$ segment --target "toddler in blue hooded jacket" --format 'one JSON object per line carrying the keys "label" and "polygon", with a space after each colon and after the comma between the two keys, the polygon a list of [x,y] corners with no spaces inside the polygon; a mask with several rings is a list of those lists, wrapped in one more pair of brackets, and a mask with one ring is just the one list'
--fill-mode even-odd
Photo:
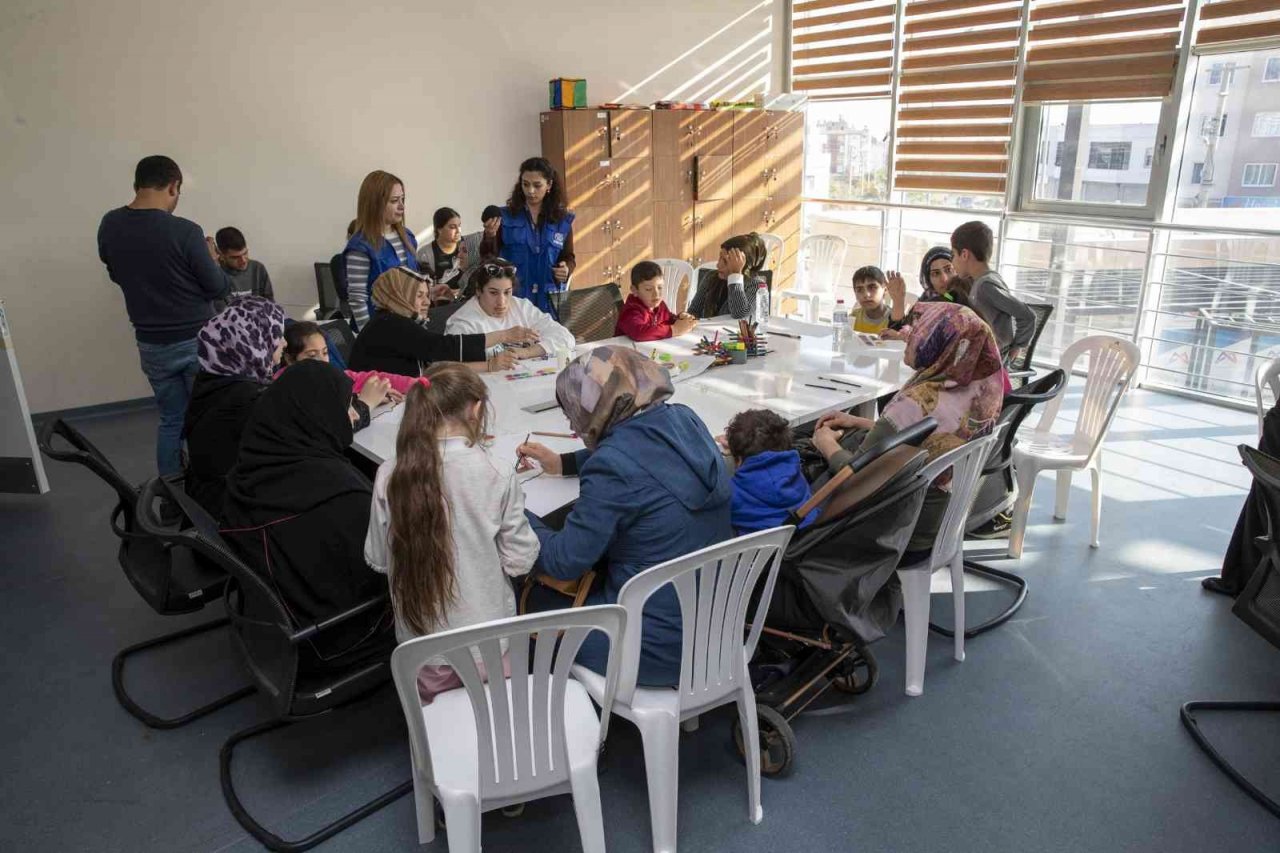
{"label": "toddler in blue hooded jacket", "polygon": [[[759,409],[741,412],[732,419],[726,428],[725,443],[737,467],[732,479],[731,522],[738,536],[786,524],[789,513],[798,508],[811,497],[810,488],[802,473],[799,454],[793,449],[791,431],[785,420],[771,411]],[[812,523],[819,511],[815,508],[800,522],[801,529]]]}

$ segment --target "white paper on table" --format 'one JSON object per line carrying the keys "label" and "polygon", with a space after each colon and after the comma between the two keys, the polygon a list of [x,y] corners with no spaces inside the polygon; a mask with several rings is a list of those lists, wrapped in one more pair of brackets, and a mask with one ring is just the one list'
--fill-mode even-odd
{"label": "white paper on table", "polygon": [[370,419],[377,418],[395,409],[398,403],[388,400],[384,400],[370,411]]}
{"label": "white paper on table", "polygon": [[[537,469],[530,471],[517,472],[517,479],[521,483],[524,494],[526,509],[538,516],[543,516],[560,509],[577,499],[579,492],[579,481],[577,477],[554,476]],[[496,462],[501,465],[509,461],[514,471],[516,464],[516,448],[527,440],[540,443],[557,453],[568,453],[583,449],[585,445],[581,439],[532,435],[528,433],[497,435],[489,445],[489,451]]]}
{"label": "white paper on table", "polygon": [[833,333],[831,326],[793,320],[786,318],[771,318],[765,327],[765,332],[784,336],[819,337],[831,337]]}

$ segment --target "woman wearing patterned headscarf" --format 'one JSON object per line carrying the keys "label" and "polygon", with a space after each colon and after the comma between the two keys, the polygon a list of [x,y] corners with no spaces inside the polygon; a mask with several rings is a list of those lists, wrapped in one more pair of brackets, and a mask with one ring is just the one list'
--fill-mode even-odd
{"label": "woman wearing patterned headscarf", "polygon": [[[882,439],[931,416],[939,423],[935,430],[922,446],[931,459],[993,430],[1010,384],[991,328],[970,308],[946,302],[934,302],[915,305],[903,361],[916,371],[885,408],[876,422],[839,412],[820,418],[812,441],[827,459],[832,473],[841,469],[858,453]],[[909,564],[931,548],[949,498],[949,474],[943,474],[931,486],[902,563]]]}
{"label": "woman wearing patterned headscarf", "polygon": [[216,518],[221,518],[226,476],[235,461],[242,430],[257,399],[270,381],[284,345],[284,311],[276,302],[257,296],[243,296],[233,300],[227,308],[206,322],[197,336],[200,371],[194,380],[183,431],[189,450],[184,489]]}
{"label": "woman wearing patterned headscarf", "polygon": [[[649,567],[731,538],[730,479],[724,461],[705,424],[688,407],[666,403],[674,391],[667,371],[629,347],[601,346],[575,360],[557,377],[557,399],[572,427],[583,439],[587,449],[560,457],[541,444],[523,444],[517,451],[552,474],[578,475],[581,493],[561,530],[554,530],[531,516],[541,547],[536,570],[562,580],[577,579],[603,559],[607,564],[604,588],[593,593],[587,603],[614,603],[624,582]],[[667,587],[656,593],[645,607],[638,683],[649,686],[675,686],[679,681],[681,650],[681,612],[674,589]],[[578,661],[597,672],[604,673],[608,648],[603,634],[593,633],[582,646]]]}

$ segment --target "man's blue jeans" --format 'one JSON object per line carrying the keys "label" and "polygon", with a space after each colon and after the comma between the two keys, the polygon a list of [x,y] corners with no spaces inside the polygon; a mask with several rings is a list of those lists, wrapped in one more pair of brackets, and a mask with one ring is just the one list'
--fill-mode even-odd
{"label": "man's blue jeans", "polygon": [[194,379],[198,371],[197,340],[194,338],[169,344],[157,344],[138,341],[141,366],[153,389],[160,413],[156,452],[158,473],[163,476],[181,472],[182,429]]}

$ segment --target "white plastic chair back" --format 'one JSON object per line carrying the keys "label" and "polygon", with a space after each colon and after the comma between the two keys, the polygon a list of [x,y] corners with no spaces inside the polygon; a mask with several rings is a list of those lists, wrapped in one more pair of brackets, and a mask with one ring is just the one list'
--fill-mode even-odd
{"label": "white plastic chair back", "polygon": [[694,277],[694,268],[689,262],[678,259],[662,258],[654,261],[662,270],[665,291],[664,300],[672,311],[679,313],[685,309],[685,304],[678,304],[682,282],[687,281],[685,294],[687,302],[688,294],[696,288],[696,281]]}
{"label": "white plastic chair back", "polygon": [[781,236],[767,232],[757,234],[766,247],[766,260],[763,268],[772,270],[777,268],[782,259],[785,245],[785,241]]}
{"label": "white plastic chair back", "polygon": [[950,498],[934,541],[930,559],[931,570],[947,566],[962,548],[965,525],[969,512],[976,497],[982,470],[991,451],[1002,439],[1007,424],[1000,424],[990,434],[969,441],[929,462],[921,471],[920,476],[931,482],[949,469],[953,472],[950,484]]}
{"label": "white plastic chair back", "polygon": [[[1134,342],[1111,335],[1101,334],[1086,337],[1068,346],[1062,354],[1059,365],[1070,377],[1074,364],[1083,356],[1088,356],[1088,373],[1073,437],[1073,451],[1092,459],[1101,446],[1122,399],[1136,373],[1140,358],[1140,350]],[[1066,394],[1060,394],[1047,405],[1035,431],[1047,432],[1056,418]]]}
{"label": "white plastic chair back", "polygon": [[[676,590],[682,613],[682,647],[679,698],[681,712],[719,705],[742,688],[749,662],[758,641],[784,552],[795,528],[784,526],[739,537],[650,568],[631,578],[622,588],[617,601],[631,614],[626,627],[617,696],[620,703],[631,704],[636,688],[642,637],[642,612],[646,601],[659,589],[670,583]],[[752,592],[766,566],[769,572],[753,618],[749,635],[744,643],[743,631]]]}
{"label": "white plastic chair back", "polygon": [[[1280,400],[1280,357],[1259,365],[1255,373],[1256,404],[1258,423],[1258,434],[1261,439],[1265,416],[1267,411]],[[1269,389],[1270,399],[1266,396]]]}
{"label": "white plastic chair back", "polygon": [[[429,740],[417,686],[418,672],[430,658],[443,655],[460,677],[469,696],[475,718],[481,798],[509,800],[566,783],[570,779],[565,730],[565,694],[571,666],[583,641],[592,630],[602,630],[610,639],[610,653],[597,742],[603,744],[616,691],[621,640],[627,621],[625,609],[616,605],[601,605],[505,619],[410,640],[396,647],[390,663],[408,728],[413,766],[428,784],[434,784]],[[512,678],[503,680],[502,641],[506,641]],[[475,661],[476,654],[482,661],[491,683],[483,682]],[[530,661],[530,644],[535,650]]]}
{"label": "white plastic chair back", "polygon": [[835,292],[837,278],[843,266],[848,244],[844,238],[834,235],[819,234],[806,237],[800,244],[801,274],[798,278],[797,289],[801,292],[819,294],[829,294]]}

